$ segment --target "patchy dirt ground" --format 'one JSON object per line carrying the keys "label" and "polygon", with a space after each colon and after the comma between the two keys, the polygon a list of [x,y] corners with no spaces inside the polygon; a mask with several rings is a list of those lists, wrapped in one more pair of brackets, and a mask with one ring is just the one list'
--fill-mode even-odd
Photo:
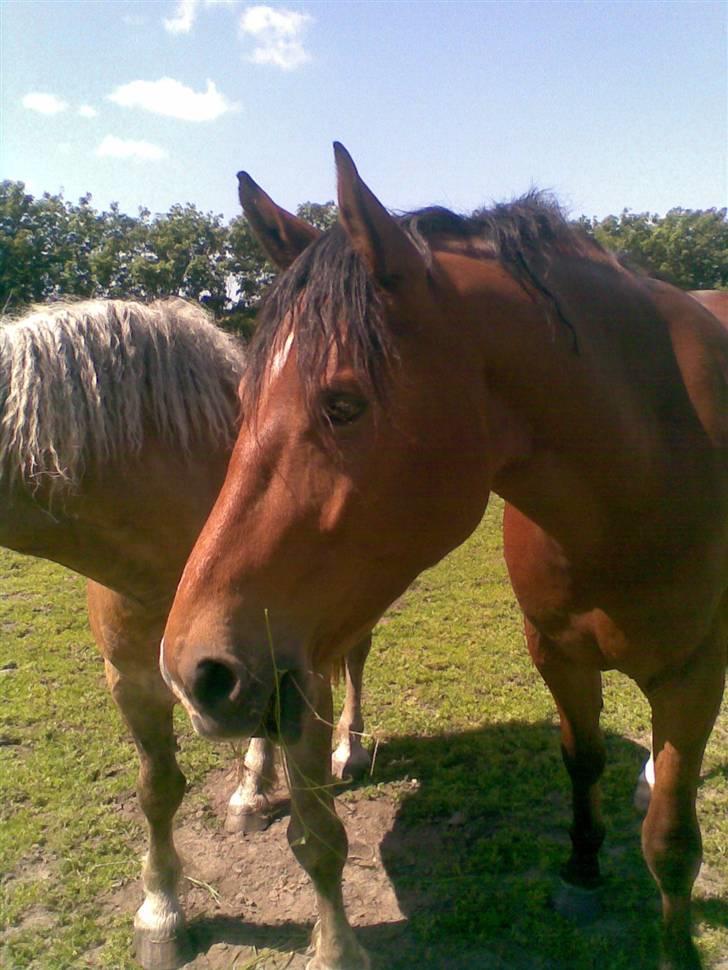
{"label": "patchy dirt ground", "polygon": [[[315,918],[314,892],[287,845],[288,802],[282,786],[275,792],[273,822],[265,831],[244,836],[225,833],[222,825],[228,796],[235,784],[231,773],[224,770],[213,773],[204,787],[208,808],[182,809],[175,840],[186,866],[182,900],[189,923],[192,952],[188,970],[303,970],[309,961],[308,940]],[[349,855],[344,874],[344,896],[348,916],[371,957],[373,970],[410,970],[414,967],[438,970],[556,970],[556,965],[514,948],[506,959],[481,949],[430,945],[414,939],[388,871],[420,871],[425,855],[436,857],[446,850],[447,837],[463,822],[459,812],[441,827],[426,824],[398,830],[396,824],[402,788],[415,788],[418,782],[408,781],[382,787],[373,798],[370,791],[351,791],[337,799],[337,810],[349,833]],[[139,881],[119,889],[105,902],[105,911],[131,914],[141,902]],[[419,881],[416,892],[405,893],[405,905],[428,906],[428,885]],[[382,857],[382,845],[386,843],[386,870]],[[132,801],[123,809],[137,812]]]}
{"label": "patchy dirt ground", "polygon": [[[436,868],[473,834],[468,831],[478,824],[478,838],[485,830],[462,810],[437,821],[402,819],[402,801],[415,796],[418,783],[407,779],[367,789],[349,791],[337,799],[338,811],[349,833],[350,849],[344,880],[344,896],[350,920],[371,957],[373,970],[579,970],[591,970],[595,964],[565,955],[557,961],[545,958],[538,937],[513,939],[510,925],[496,931],[497,946],[460,945],[456,936],[441,941],[417,932],[407,914],[433,912],[444,905],[441,887],[437,887]],[[246,836],[226,834],[223,829],[226,800],[235,783],[231,773],[221,770],[212,774],[206,783],[201,806],[182,808],[176,841],[187,865],[183,900],[190,927],[191,951],[190,970],[304,970],[309,959],[305,951],[315,916],[313,891],[287,845],[288,805],[282,788],[275,799],[274,821],[266,831]],[[637,817],[626,839],[635,846],[625,849],[623,837],[609,850],[616,883],[639,867],[642,918],[656,925],[659,909],[639,855]],[[595,924],[580,931],[608,937],[617,957],[614,965],[633,970],[654,970],[657,953],[625,963],[635,925],[628,926],[623,913],[607,910]],[[138,880],[106,899],[106,911],[131,914],[141,902]],[[723,878],[705,866],[698,885],[704,895],[719,899]],[[517,875],[519,897],[544,874]],[[544,933],[555,916],[542,901]],[[728,970],[728,960],[719,960],[714,970]],[[121,810],[137,812],[133,801]],[[557,836],[566,848],[566,833]]]}

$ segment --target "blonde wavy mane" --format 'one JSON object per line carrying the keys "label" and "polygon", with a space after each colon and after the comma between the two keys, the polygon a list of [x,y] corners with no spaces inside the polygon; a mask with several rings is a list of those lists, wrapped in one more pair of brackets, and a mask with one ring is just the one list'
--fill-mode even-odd
{"label": "blonde wavy mane", "polygon": [[36,491],[41,485],[50,495],[77,490],[85,468],[138,454],[143,444],[145,427],[187,452],[194,440],[231,444],[236,435],[239,406],[236,393],[245,363],[240,343],[217,328],[203,309],[177,298],[146,304],[131,301],[99,300],[41,305],[20,319],[0,325],[0,485],[20,483]]}

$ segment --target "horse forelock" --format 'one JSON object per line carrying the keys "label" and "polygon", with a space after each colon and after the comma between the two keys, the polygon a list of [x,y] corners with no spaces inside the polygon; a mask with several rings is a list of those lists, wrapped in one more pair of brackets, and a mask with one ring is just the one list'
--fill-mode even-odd
{"label": "horse forelock", "polygon": [[[382,296],[340,225],[335,226],[310,245],[269,290],[260,312],[246,379],[245,400],[253,408],[270,373],[271,363],[290,331],[294,333],[299,373],[307,401],[312,402],[322,384],[332,352],[346,356],[364,380],[381,398],[386,392],[388,368],[397,357],[395,336],[386,317]],[[442,207],[429,207],[399,216],[397,220],[430,265],[435,251],[454,243],[471,245],[480,257],[496,259],[544,308],[547,316],[574,332],[562,310],[559,297],[547,279],[551,260],[568,255],[611,262],[611,258],[598,243],[568,221],[552,196],[535,190],[521,198],[464,216]]]}
{"label": "horse forelock", "polygon": [[239,408],[236,392],[243,370],[243,351],[235,340],[214,326],[205,310],[177,298],[145,305],[134,301],[98,300],[37,307],[27,315],[0,327],[0,480],[42,490],[50,496],[75,491],[87,466],[126,459],[140,452],[147,428],[186,453],[195,440],[230,444],[236,435]]}
{"label": "horse forelock", "polygon": [[243,410],[254,410],[262,389],[294,347],[305,400],[311,406],[323,384],[331,357],[346,358],[365,385],[376,394],[382,394],[385,386],[384,375],[395,353],[395,341],[385,319],[382,297],[342,228],[337,225],[311,244],[286,272],[281,274],[268,292],[259,313],[255,336],[251,344],[243,391]]}

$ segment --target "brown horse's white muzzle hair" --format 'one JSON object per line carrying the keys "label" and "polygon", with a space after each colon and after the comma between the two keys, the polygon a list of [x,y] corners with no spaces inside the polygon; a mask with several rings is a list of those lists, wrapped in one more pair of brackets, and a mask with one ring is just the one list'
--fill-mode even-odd
{"label": "brown horse's white muzzle hair", "polygon": [[[177,643],[177,651],[169,651],[163,639],[160,655],[160,667],[164,680],[186,709],[196,731],[205,738],[218,739],[263,736],[293,744],[300,737],[306,694],[306,676],[294,664],[274,662],[271,656],[254,668],[242,662],[229,650],[214,650]],[[170,658],[175,652],[178,659]]]}

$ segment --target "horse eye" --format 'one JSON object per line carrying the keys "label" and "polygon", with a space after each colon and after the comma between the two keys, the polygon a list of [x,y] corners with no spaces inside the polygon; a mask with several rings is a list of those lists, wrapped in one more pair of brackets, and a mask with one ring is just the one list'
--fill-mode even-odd
{"label": "horse eye", "polygon": [[333,426],[345,426],[353,423],[363,414],[367,407],[367,400],[357,395],[344,392],[329,392],[324,399],[324,413]]}

